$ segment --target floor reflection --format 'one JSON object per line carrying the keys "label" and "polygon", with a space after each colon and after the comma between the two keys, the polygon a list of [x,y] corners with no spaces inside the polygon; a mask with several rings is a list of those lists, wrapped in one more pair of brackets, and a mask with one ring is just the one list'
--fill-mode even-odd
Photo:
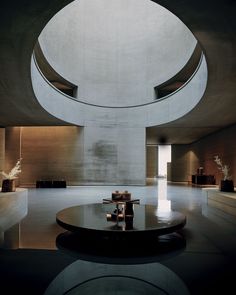
{"label": "floor reflection", "polygon": [[158,212],[170,212],[171,210],[171,201],[167,199],[167,179],[165,178],[161,178],[157,179],[158,199]]}
{"label": "floor reflection", "polygon": [[0,249],[18,249],[20,246],[20,224],[18,223],[8,229],[0,232]]}
{"label": "floor reflection", "polygon": [[[152,265],[162,264],[182,279],[189,289],[192,295],[207,294],[231,294],[235,286],[236,236],[236,218],[204,203],[202,189],[181,184],[167,183],[167,193],[159,191],[162,187],[155,184],[151,186],[123,186],[118,188],[122,190],[129,190],[135,198],[140,198],[140,204],[157,205],[158,199],[171,200],[171,209],[178,211],[187,216],[187,224],[183,229],[183,233],[186,240],[186,246],[176,251],[170,251],[159,256],[158,260],[139,265],[126,265],[122,264],[114,266],[114,262],[106,265],[101,261],[92,264],[91,257],[86,257],[90,266],[87,270],[93,272],[93,268],[100,265],[102,275],[104,267],[112,271],[106,275],[122,276],[120,272],[113,272],[112,265],[116,269],[127,269],[127,277],[136,278],[135,272],[137,268],[144,273],[152,275],[156,270],[152,268]],[[9,237],[9,245],[16,245],[19,239],[19,249],[15,250],[1,249],[0,254],[0,266],[1,290],[7,290],[4,294],[27,294],[42,295],[48,286],[59,273],[73,262],[81,258],[57,249],[55,241],[57,236],[65,231],[56,224],[55,216],[58,211],[68,207],[82,204],[101,203],[104,196],[108,195],[118,187],[103,186],[87,187],[69,187],[65,189],[29,189],[29,206],[28,215],[21,220],[20,228],[15,227],[9,236],[4,227],[4,238]],[[68,280],[73,279],[75,284],[67,283],[72,287],[81,282],[86,287],[85,279],[92,280],[96,284],[103,281],[96,280],[99,276],[99,269],[95,276],[87,277],[86,273],[69,272]],[[166,273],[157,272],[158,281]],[[82,265],[86,264],[86,261],[81,261],[81,269],[85,270]],[[56,294],[60,294],[61,283],[59,283],[59,290]],[[148,242],[144,239],[143,243],[148,246]],[[62,274],[58,280],[63,280]],[[6,214],[5,208],[1,213]],[[162,287],[157,282],[157,287]],[[145,277],[141,279],[147,281]],[[14,234],[16,239],[14,243]]]}
{"label": "floor reflection", "polygon": [[83,295],[98,294],[116,295],[151,294],[160,295],[164,294],[175,295],[186,295],[190,294],[187,288],[181,279],[173,272],[170,269],[159,263],[155,263],[140,265],[116,265],[87,262],[85,261],[77,260],[62,271],[53,281],[49,286],[44,294],[45,295],[58,295],[67,294],[71,295],[78,294]]}

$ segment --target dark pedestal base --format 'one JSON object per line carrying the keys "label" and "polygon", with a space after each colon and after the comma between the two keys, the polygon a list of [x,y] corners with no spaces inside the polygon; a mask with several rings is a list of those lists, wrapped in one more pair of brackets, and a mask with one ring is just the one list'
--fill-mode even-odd
{"label": "dark pedestal base", "polygon": [[[99,263],[114,264],[138,264],[149,263],[159,261],[168,257],[179,255],[186,248],[186,241],[181,232],[176,232],[161,236],[154,236],[143,243],[141,239],[136,240],[128,239],[120,240],[107,238],[106,236],[95,237],[67,231],[58,235],[56,239],[56,245],[58,249],[81,260],[91,261]],[[95,243],[97,247],[94,247]]]}
{"label": "dark pedestal base", "polygon": [[220,191],[229,192],[234,192],[234,184],[232,180],[222,180],[220,186]]}
{"label": "dark pedestal base", "polygon": [[15,192],[16,190],[15,184],[15,180],[13,179],[4,179],[2,183],[2,192]]}

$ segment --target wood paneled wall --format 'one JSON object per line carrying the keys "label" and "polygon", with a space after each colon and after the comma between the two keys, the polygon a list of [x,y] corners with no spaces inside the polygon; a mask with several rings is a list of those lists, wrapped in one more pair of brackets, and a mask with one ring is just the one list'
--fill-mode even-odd
{"label": "wood paneled wall", "polygon": [[146,165],[147,177],[150,178],[156,177],[158,173],[157,169],[158,165],[158,151],[157,146],[147,145]]}
{"label": "wood paneled wall", "polygon": [[23,158],[22,163],[22,172],[19,176],[19,183],[23,186],[34,186],[35,184],[36,180],[45,180],[50,179],[60,180],[64,179],[67,180],[69,185],[78,184],[78,179],[81,179],[82,170],[83,148],[83,128],[77,127],[15,127],[13,128],[6,128],[6,160],[5,165],[6,169],[12,167],[20,156]]}
{"label": "wood paneled wall", "polygon": [[214,156],[218,155],[221,159],[223,163],[230,166],[230,173],[236,185],[236,125],[229,127],[222,130],[204,138],[192,144],[188,145],[172,145],[172,181],[187,181],[191,175],[196,173],[198,167],[203,166],[205,174],[215,174],[217,184],[221,181],[222,175],[214,161]]}
{"label": "wood paneled wall", "polygon": [[4,166],[5,154],[5,128],[0,128],[0,171],[4,170]]}

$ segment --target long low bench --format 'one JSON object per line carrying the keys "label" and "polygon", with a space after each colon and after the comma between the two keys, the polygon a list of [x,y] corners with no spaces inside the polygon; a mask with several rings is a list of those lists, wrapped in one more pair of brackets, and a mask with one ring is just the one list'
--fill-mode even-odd
{"label": "long low bench", "polygon": [[65,188],[67,187],[66,182],[65,180],[37,180],[36,183],[36,188]]}
{"label": "long low bench", "polygon": [[236,192],[224,192],[214,189],[206,189],[207,195],[207,203],[208,205],[216,208],[226,213],[231,215],[236,216]]}

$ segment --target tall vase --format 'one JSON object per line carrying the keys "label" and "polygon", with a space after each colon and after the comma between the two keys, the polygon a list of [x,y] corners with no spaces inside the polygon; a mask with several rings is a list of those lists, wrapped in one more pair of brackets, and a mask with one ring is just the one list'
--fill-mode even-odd
{"label": "tall vase", "polygon": [[229,192],[234,192],[234,184],[232,180],[221,180],[220,189],[220,191]]}
{"label": "tall vase", "polygon": [[16,189],[15,183],[15,179],[4,179],[2,182],[2,192],[14,192]]}

